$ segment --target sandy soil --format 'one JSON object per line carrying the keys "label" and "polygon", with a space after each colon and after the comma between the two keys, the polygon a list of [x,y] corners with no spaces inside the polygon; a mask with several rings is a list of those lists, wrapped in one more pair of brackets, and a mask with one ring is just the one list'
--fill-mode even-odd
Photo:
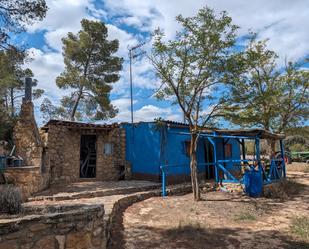
{"label": "sandy soil", "polygon": [[125,210],[123,217],[119,217],[119,230],[116,241],[111,244],[109,248],[136,248],[140,249],[145,248],[213,248],[257,248],[261,249],[280,248],[293,248],[298,249],[305,248],[309,249],[309,241],[303,241],[291,232],[291,222],[294,217],[309,217],[309,173],[289,172],[289,179],[294,179],[288,187],[292,194],[287,200],[259,198],[255,199],[249,198],[240,193],[231,193],[217,192],[203,193],[204,200],[199,202],[193,202],[192,194],[181,196],[173,196],[165,198],[156,197],[134,204]]}

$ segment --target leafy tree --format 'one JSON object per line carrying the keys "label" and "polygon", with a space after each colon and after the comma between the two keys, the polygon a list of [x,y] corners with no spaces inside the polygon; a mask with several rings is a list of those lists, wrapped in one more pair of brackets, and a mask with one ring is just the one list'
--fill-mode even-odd
{"label": "leafy tree", "polygon": [[198,184],[196,151],[200,127],[203,127],[209,124],[213,118],[217,116],[220,109],[220,104],[214,96],[213,91],[217,90],[226,69],[226,63],[232,51],[232,48],[235,42],[235,33],[238,27],[233,25],[231,19],[226,12],[222,12],[218,17],[210,8],[203,8],[193,17],[185,18],[182,16],[177,16],[176,20],[182,25],[182,29],[177,33],[175,40],[168,41],[164,41],[164,34],[161,30],[157,30],[154,35],[154,42],[152,53],[149,57],[158,77],[162,82],[161,86],[157,91],[155,96],[159,99],[170,100],[173,104],[177,104],[180,108],[190,127],[191,139],[190,154],[191,160],[190,165],[192,186],[195,200],[200,200],[200,193]]}
{"label": "leafy tree", "polygon": [[60,119],[60,120],[64,119],[68,119],[68,117],[65,108],[62,106],[57,106],[53,105],[50,99],[46,98],[44,98],[40,107],[40,112],[41,110],[43,120],[44,122],[48,122],[51,119]]}
{"label": "leafy tree", "polygon": [[122,68],[122,59],[113,54],[117,52],[119,45],[118,40],[107,41],[108,32],[106,26],[102,22],[86,20],[85,19],[81,21],[82,29],[78,34],[68,33],[67,37],[63,38],[63,53],[65,66],[65,70],[56,80],[57,86],[62,89],[66,89],[70,88],[74,91],[62,101],[66,110],[69,114],[71,120],[74,120],[78,109],[81,113],[85,113],[85,117],[96,120],[107,119],[116,115],[117,110],[114,106],[110,104],[109,95],[112,88],[111,84],[119,80],[119,72]]}
{"label": "leafy tree", "polygon": [[45,0],[22,0],[24,1],[16,0],[0,0],[0,17],[1,21],[0,28],[0,47],[4,48],[9,38],[9,34],[14,33],[18,33],[25,30],[26,25],[30,25],[37,21],[41,21],[45,16],[48,8],[47,7]]}
{"label": "leafy tree", "polygon": [[[27,55],[26,51],[21,51],[13,47],[8,48],[8,49],[0,51],[0,86],[1,88],[0,97],[2,100],[3,105],[2,106],[5,110],[12,117],[16,116],[16,112],[21,99],[24,95],[24,81],[25,77],[33,77],[32,71],[28,68],[24,69],[22,67],[25,62]],[[33,93],[33,98],[38,98],[45,92],[41,89],[35,89]],[[37,86],[37,82],[35,79],[33,82],[33,86]]]}
{"label": "leafy tree", "polygon": [[284,68],[279,68],[277,61],[278,55],[266,47],[266,41],[257,41],[254,36],[250,41],[245,49],[234,58],[233,64],[238,66],[229,71],[233,73],[228,76],[227,82],[228,90],[226,96],[222,99],[225,104],[224,113],[225,118],[235,124],[245,127],[260,127],[267,130],[280,133],[290,127],[296,126],[309,118],[309,71],[301,70],[301,65],[289,62]]}

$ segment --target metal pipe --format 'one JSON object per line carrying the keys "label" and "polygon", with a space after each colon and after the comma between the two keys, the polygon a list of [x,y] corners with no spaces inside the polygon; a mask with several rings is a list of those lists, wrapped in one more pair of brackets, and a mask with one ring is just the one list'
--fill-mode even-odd
{"label": "metal pipe", "polygon": [[130,49],[129,50],[129,64],[130,68],[129,66],[130,72],[130,94],[131,110],[131,123],[133,126],[133,90],[132,75],[132,49],[134,48]]}
{"label": "metal pipe", "polygon": [[[252,140],[256,139],[256,136],[249,137],[247,136],[241,136],[225,135],[209,134],[205,134],[201,133],[200,135],[199,133],[199,136],[209,138],[233,138],[238,139],[236,138],[241,139],[252,139]],[[189,136],[192,134],[185,132],[177,132],[169,131],[169,133],[174,134],[185,135]]]}
{"label": "metal pipe", "polygon": [[163,167],[161,167],[162,175],[162,196],[165,197],[166,195],[166,176],[165,171]]}
{"label": "metal pipe", "polygon": [[280,139],[280,147],[281,151],[282,163],[283,177],[286,178],[286,170],[285,159],[284,144],[282,139]]}
{"label": "metal pipe", "polygon": [[24,100],[27,102],[31,102],[32,100],[32,78],[28,77],[26,77],[25,80],[25,95]]}

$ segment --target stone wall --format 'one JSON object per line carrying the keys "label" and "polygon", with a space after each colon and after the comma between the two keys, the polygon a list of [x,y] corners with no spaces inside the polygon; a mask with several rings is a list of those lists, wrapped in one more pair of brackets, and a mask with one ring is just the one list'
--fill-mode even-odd
{"label": "stone wall", "polygon": [[24,161],[24,165],[35,166],[41,166],[41,161],[43,149],[43,144],[35,121],[34,114],[34,107],[32,102],[27,102],[23,101],[21,108],[21,116],[14,128],[14,143],[16,147],[15,154],[22,157]]}
{"label": "stone wall", "polygon": [[102,249],[106,248],[105,228],[104,219],[104,207],[99,205],[76,208],[71,211],[67,211],[59,213],[53,213],[37,215],[30,215],[14,219],[8,222],[0,223],[0,248],[3,249],[91,249]]}
{"label": "stone wall", "polygon": [[[125,170],[126,179],[129,179],[131,171],[129,163],[125,159],[126,148],[125,143],[125,131],[120,128],[115,128],[110,131],[93,129],[89,130],[77,129],[70,129],[69,127],[58,125],[48,125],[47,135],[45,134],[46,141],[51,173],[51,183],[72,182],[87,180],[96,180],[100,181],[105,180],[118,180],[121,168],[122,166]],[[80,178],[80,147],[81,135],[97,135],[97,144],[96,149],[97,153],[96,170],[96,178]],[[108,142],[114,145],[113,155],[104,155],[103,151],[104,143]]]}
{"label": "stone wall", "polygon": [[21,108],[21,115],[15,126],[13,135],[15,147],[15,155],[23,158],[23,167],[10,167],[5,170],[5,176],[9,182],[13,183],[17,186],[21,188],[22,194],[24,200],[31,195],[31,194],[42,190],[49,186],[50,175],[49,168],[48,156],[46,151],[37,126],[34,115],[34,107],[32,102],[23,100]]}
{"label": "stone wall", "polygon": [[[125,158],[126,149],[125,130],[118,128],[107,133],[103,133],[98,135],[97,140],[97,178],[103,180],[118,180],[121,169],[125,169],[125,178],[128,179],[130,175],[130,168],[128,163]],[[104,155],[103,151],[104,143],[108,143],[113,143],[113,155]]]}
{"label": "stone wall", "polygon": [[40,191],[45,188],[49,185],[49,172],[43,173],[41,171],[41,167],[37,166],[27,166],[25,167],[17,167],[7,168],[5,171],[5,176],[8,182],[12,182],[13,183],[21,189],[22,195],[23,200],[25,200],[33,193]]}
{"label": "stone wall", "polygon": [[47,149],[49,157],[49,164],[51,175],[51,183],[62,182],[69,182],[76,181],[79,177],[80,148],[80,134],[76,131],[70,131],[67,127],[52,125],[48,127],[48,132],[46,136],[46,141]]}

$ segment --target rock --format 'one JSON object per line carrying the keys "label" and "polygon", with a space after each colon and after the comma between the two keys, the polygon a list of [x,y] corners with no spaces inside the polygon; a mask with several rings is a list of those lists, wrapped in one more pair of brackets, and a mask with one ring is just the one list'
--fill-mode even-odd
{"label": "rock", "polygon": [[58,248],[59,249],[65,249],[65,236],[63,235],[57,235],[56,237],[55,235],[56,242],[57,240]]}
{"label": "rock", "polygon": [[50,236],[46,236],[42,238],[38,241],[36,243],[33,248],[38,249],[55,249],[56,247],[55,238],[53,236],[49,235]]}
{"label": "rock", "polygon": [[30,232],[31,231],[34,232],[46,229],[48,228],[48,225],[46,224],[40,223],[36,223],[32,225],[29,227]]}
{"label": "rock", "polygon": [[91,247],[91,237],[89,233],[79,232],[77,233],[71,233],[67,235],[66,244],[66,249],[90,249]]}
{"label": "rock", "polygon": [[16,242],[12,241],[8,242],[6,242],[0,243],[0,248],[3,249],[18,249],[18,246]]}
{"label": "rock", "polygon": [[99,227],[96,229],[95,230],[93,233],[93,234],[95,237],[101,234],[102,232],[102,227]]}

